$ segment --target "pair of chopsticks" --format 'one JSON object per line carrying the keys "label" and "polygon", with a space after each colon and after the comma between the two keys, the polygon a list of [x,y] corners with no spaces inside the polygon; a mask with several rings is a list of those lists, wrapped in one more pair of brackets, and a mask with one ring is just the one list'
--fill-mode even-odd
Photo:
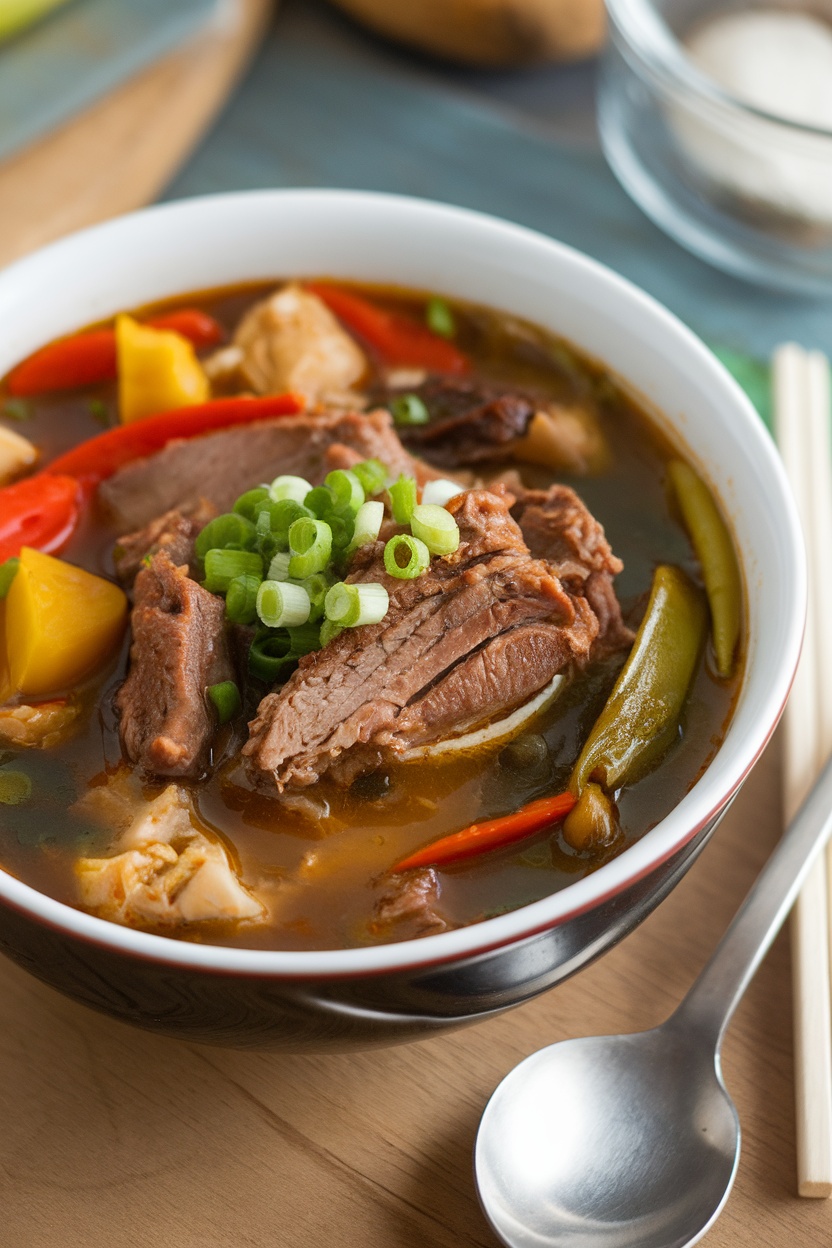
{"label": "pair of chopsticks", "polygon": [[[793,689],[783,717],[784,759],[784,821],[789,824],[832,750],[832,642],[829,635],[832,612],[832,451],[829,362],[821,352],[807,352],[791,343],[777,349],[773,362],[775,433],[802,521],[808,553],[809,604],[803,650]],[[796,904],[791,923],[798,1193],[803,1197],[832,1196],[832,1021],[830,969],[832,849],[812,870]]]}

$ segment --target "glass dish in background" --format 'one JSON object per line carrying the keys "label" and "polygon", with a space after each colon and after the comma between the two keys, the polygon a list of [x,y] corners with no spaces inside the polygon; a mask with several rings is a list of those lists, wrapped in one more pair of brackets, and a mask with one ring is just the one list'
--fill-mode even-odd
{"label": "glass dish in background", "polygon": [[[832,131],[785,121],[740,102],[700,72],[686,54],[681,40],[711,17],[749,9],[750,5],[727,5],[708,0],[607,0],[611,38],[600,68],[598,110],[601,141],[610,166],[628,193],[661,228],[689,249],[724,270],[767,285],[817,294],[832,294]],[[832,16],[819,4],[815,15]]]}

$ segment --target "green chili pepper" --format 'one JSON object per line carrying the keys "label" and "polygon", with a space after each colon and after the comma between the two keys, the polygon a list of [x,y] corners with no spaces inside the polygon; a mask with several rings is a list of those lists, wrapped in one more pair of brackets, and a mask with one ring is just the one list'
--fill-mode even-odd
{"label": "green chili pepper", "polygon": [[684,701],[695,673],[707,633],[708,612],[705,597],[681,570],[665,564],[656,569],[649,603],[629,656],[598,719],[594,725],[575,766],[570,787],[579,794],[590,780],[598,781],[609,793],[642,777],[657,763],[676,737]]}
{"label": "green chili pepper", "polygon": [[740,572],[731,536],[709,489],[701,479],[686,463],[676,460],[668,465],[668,474],[686,528],[701,566],[710,608],[718,671],[722,677],[730,676],[741,624],[742,590]]}

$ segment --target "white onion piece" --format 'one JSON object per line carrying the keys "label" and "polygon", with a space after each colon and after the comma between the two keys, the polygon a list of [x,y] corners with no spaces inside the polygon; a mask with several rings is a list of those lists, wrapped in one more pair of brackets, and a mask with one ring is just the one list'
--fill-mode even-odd
{"label": "white onion piece", "polygon": [[422,489],[422,503],[436,505],[444,507],[452,498],[464,491],[465,487],[456,482],[446,479],[429,480]]}
{"label": "white onion piece", "polygon": [[460,736],[450,737],[426,745],[412,747],[398,757],[403,761],[428,758],[477,749],[514,734],[530,719],[550,705],[558,695],[566,678],[561,675],[557,675],[531,699],[506,716],[483,727]]}

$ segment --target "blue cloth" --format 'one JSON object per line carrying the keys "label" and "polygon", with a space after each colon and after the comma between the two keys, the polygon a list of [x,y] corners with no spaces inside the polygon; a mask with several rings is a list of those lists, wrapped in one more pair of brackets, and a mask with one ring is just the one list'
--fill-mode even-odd
{"label": "blue cloth", "polygon": [[76,0],[0,47],[0,159],[38,138],[170,50],[207,23],[217,10],[217,0]]}
{"label": "blue cloth", "polygon": [[373,189],[417,195],[478,209],[527,225],[574,246],[611,266],[658,298],[705,339],[738,352],[765,357],[778,342],[793,338],[808,346],[832,350],[832,303],[767,292],[722,274],[687,253],[650,222],[620,188],[595,145],[565,143],[529,119],[453,85],[460,79],[401,55],[320,7],[289,3],[282,8],[254,66],[214,130],[166,193],[168,198],[241,188],[319,186]]}

